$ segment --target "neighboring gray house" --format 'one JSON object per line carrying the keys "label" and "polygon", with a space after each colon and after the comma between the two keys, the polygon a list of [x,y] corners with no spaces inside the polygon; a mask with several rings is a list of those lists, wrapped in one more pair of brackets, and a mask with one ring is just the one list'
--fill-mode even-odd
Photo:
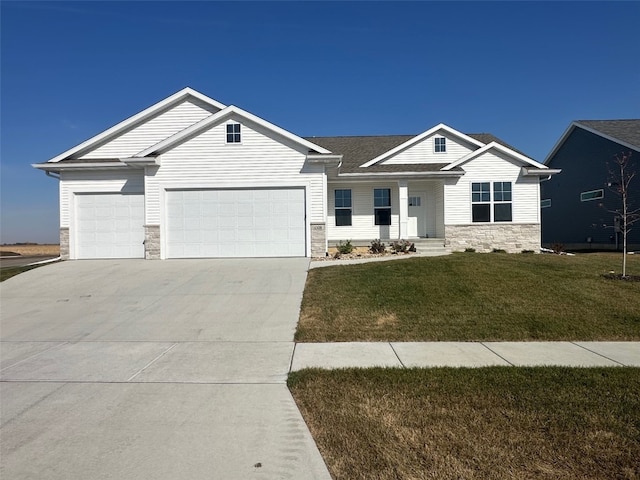
{"label": "neighboring gray house", "polygon": [[501,248],[513,252],[540,248],[540,179],[558,173],[489,135],[466,135],[442,123],[415,136],[302,138],[237,107],[225,105],[188,87],[46,162],[34,166],[60,178],[60,231],[61,255],[65,258],[153,258],[324,256],[330,246],[347,239],[363,243],[379,238],[383,240],[431,238],[452,250]]}
{"label": "neighboring gray house", "polygon": [[[608,187],[610,162],[616,154],[631,151],[636,174],[630,189],[632,203],[640,208],[640,119],[624,120],[582,120],[571,123],[544,162],[549,168],[562,169],[562,175],[556,176],[541,185],[542,236],[544,246],[560,243],[567,249],[612,249],[621,246],[622,239],[617,227],[614,215],[606,210],[619,208],[621,198]],[[636,224],[627,239],[635,248],[640,248],[640,224]]]}

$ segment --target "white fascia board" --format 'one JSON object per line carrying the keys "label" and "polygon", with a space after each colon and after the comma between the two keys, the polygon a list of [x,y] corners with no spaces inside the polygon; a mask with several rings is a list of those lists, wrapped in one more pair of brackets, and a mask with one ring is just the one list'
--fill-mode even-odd
{"label": "white fascia board", "polygon": [[312,164],[323,164],[331,166],[340,166],[342,162],[343,155],[339,154],[308,154],[306,158],[307,161]]}
{"label": "white fascia board", "polygon": [[49,162],[30,165],[34,168],[46,171],[58,172],[63,170],[68,171],[96,170],[113,169],[119,169],[128,168],[126,164],[118,161],[114,161],[112,162],[93,162],[71,163],[51,163]]}
{"label": "white fascia board", "polygon": [[550,152],[547,156],[543,163],[547,166],[549,162],[571,133],[578,123],[572,122],[569,126],[564,132],[560,138],[555,144]]}
{"label": "white fascia board", "polygon": [[559,169],[555,169],[547,168],[543,169],[537,168],[531,168],[523,166],[521,168],[523,176],[549,176],[560,173],[563,170]]}
{"label": "white fascia board", "polygon": [[440,131],[445,131],[450,134],[466,141],[480,147],[484,145],[483,143],[456,130],[442,123],[441,123],[428,130],[412,138],[398,146],[361,165],[359,167],[368,167],[380,162],[419,142],[425,138]]}
{"label": "white fascia board", "polygon": [[181,142],[185,139],[196,135],[202,131],[224,121],[232,116],[241,118],[259,125],[272,132],[310,149],[322,154],[332,154],[330,151],[312,143],[258,117],[233,105],[230,105],[222,110],[196,123],[158,143],[134,155],[136,157],[143,157],[153,153],[163,153],[171,149]]}
{"label": "white fascia board", "polygon": [[494,141],[475,151],[471,152],[459,160],[448,165],[442,168],[443,171],[447,171],[457,167],[479,156],[492,149],[497,150],[506,155],[539,169],[547,169],[548,167],[534,160],[504,146]]}
{"label": "white fascia board", "polygon": [[344,178],[363,179],[372,179],[389,178],[396,179],[400,177],[406,177],[410,179],[415,178],[431,178],[438,177],[436,178],[460,177],[465,175],[466,171],[441,171],[425,172],[413,172],[409,171],[403,172],[386,172],[364,173],[342,173],[338,175],[338,179]]}
{"label": "white fascia board", "polygon": [[119,158],[120,162],[132,167],[137,168],[143,168],[147,166],[160,166],[160,157],[147,156],[149,157],[142,157],[144,158],[135,157]]}
{"label": "white fascia board", "polygon": [[165,108],[190,96],[194,97],[219,109],[224,109],[226,106],[188,87],[186,87],[178,92],[134,115],[97,135],[47,161],[53,163],[58,162],[101,141],[122,131],[137,123],[141,122]]}

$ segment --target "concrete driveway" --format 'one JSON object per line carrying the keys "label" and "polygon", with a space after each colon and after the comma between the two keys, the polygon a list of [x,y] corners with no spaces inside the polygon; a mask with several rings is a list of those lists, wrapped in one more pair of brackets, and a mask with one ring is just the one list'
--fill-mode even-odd
{"label": "concrete driveway", "polygon": [[160,260],[156,261],[133,260],[63,262],[29,271],[0,284],[1,306],[0,341],[1,383],[0,478],[119,479],[240,479],[255,478],[330,479],[329,474],[285,384],[293,350],[293,337],[308,265],[308,259]]}

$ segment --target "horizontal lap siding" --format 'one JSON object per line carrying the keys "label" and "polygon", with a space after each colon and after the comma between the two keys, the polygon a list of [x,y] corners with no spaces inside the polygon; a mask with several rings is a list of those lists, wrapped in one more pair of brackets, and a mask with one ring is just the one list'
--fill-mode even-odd
{"label": "horizontal lap siding", "polygon": [[87,172],[64,172],[61,174],[60,187],[60,227],[70,227],[70,211],[74,193],[144,193],[144,180],[142,171],[122,170],[118,172],[103,172],[99,171]]}
{"label": "horizontal lap siding", "polygon": [[[341,184],[329,184],[328,193],[327,237],[330,241],[345,240],[366,240],[378,238],[398,238],[399,226],[398,191],[397,182],[389,183],[369,183],[352,186]],[[373,197],[375,188],[391,188],[391,226],[380,226],[374,225],[374,202]],[[335,189],[348,189],[352,190],[352,226],[335,226]]]}
{"label": "horizontal lap siding", "polygon": [[521,166],[505,156],[488,152],[462,166],[466,173],[458,180],[448,180],[445,185],[445,225],[462,225],[471,223],[471,183],[478,182],[511,181],[513,189],[513,223],[539,223],[539,185],[537,177],[529,178],[521,176]]}
{"label": "horizontal lap siding", "polygon": [[131,156],[202,120],[219,110],[203,102],[194,99],[179,104],[159,115],[147,121],[141,125],[109,141],[79,158],[85,159],[110,158],[121,158]]}
{"label": "horizontal lap siding", "polygon": [[[416,144],[386,160],[381,164],[418,164],[441,163],[450,163],[458,160],[479,147],[477,147],[460,142],[454,137],[436,134],[428,137]],[[446,152],[442,153],[435,153],[434,148],[434,137],[446,137]]]}
{"label": "horizontal lap siding", "polygon": [[161,224],[161,189],[200,188],[254,188],[262,186],[288,186],[309,184],[311,200],[310,222],[323,222],[323,174],[323,166],[305,166],[306,153],[283,139],[274,139],[256,126],[242,125],[242,144],[226,144],[226,124],[220,124],[187,141],[161,156],[161,165],[154,174],[146,177],[147,213],[146,223],[151,224]]}

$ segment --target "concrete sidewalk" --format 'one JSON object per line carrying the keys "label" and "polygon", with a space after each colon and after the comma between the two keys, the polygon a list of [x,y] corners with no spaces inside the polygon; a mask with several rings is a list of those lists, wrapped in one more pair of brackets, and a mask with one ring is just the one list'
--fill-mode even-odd
{"label": "concrete sidewalk", "polygon": [[327,369],[344,368],[395,367],[407,368],[416,367],[481,367],[501,365],[506,366],[551,366],[588,367],[629,366],[640,367],[640,342],[345,342],[341,343],[300,343],[296,344],[291,365],[291,372],[307,368],[323,368]]}

